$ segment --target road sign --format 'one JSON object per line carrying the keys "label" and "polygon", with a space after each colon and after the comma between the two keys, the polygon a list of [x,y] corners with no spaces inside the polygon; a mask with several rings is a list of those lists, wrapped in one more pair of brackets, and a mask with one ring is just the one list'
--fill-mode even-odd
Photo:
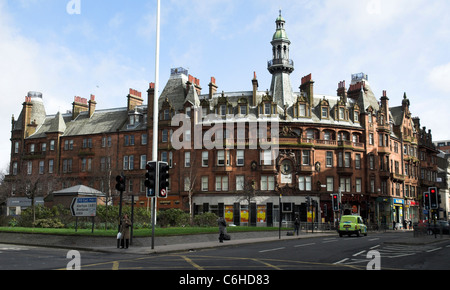
{"label": "road sign", "polygon": [[77,197],[72,200],[72,202],[70,207],[72,214],[72,216],[79,217],[92,217],[96,216],[97,202],[97,198],[95,197]]}
{"label": "road sign", "polygon": [[167,197],[167,191],[164,187],[162,190],[161,188],[160,197]]}

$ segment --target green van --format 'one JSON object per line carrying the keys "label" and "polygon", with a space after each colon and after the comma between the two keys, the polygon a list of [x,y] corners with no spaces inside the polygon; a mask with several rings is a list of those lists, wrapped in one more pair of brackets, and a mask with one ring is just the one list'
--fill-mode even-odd
{"label": "green van", "polygon": [[340,220],[338,232],[340,237],[341,237],[345,234],[349,236],[355,233],[358,237],[362,234],[367,237],[367,227],[363,222],[363,220],[361,216],[355,215],[343,215]]}

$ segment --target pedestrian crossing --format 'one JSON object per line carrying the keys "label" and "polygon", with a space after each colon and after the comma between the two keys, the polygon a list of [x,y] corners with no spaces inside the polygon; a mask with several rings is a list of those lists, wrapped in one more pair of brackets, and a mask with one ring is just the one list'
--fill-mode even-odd
{"label": "pedestrian crossing", "polygon": [[377,253],[381,259],[393,259],[416,255],[423,253],[429,253],[440,250],[443,248],[435,245],[413,245],[385,244],[383,245],[377,245],[372,247],[367,250],[359,251],[351,256],[353,257],[345,258],[333,264],[348,265],[366,265],[374,257],[372,253]]}
{"label": "pedestrian crossing", "polygon": [[18,251],[25,251],[30,249],[33,247],[26,246],[10,245],[0,244],[0,254],[5,252]]}

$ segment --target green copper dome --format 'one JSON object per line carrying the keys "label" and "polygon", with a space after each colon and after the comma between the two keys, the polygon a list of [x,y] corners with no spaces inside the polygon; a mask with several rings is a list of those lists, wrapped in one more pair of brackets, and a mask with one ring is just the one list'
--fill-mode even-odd
{"label": "green copper dome", "polygon": [[281,12],[280,10],[280,14],[279,17],[275,20],[278,21],[285,21],[285,19],[281,16]]}
{"label": "green copper dome", "polygon": [[281,14],[281,10],[280,9],[280,13],[277,19],[276,20],[276,31],[273,37],[273,40],[288,39],[286,32],[284,28],[285,20],[282,16]]}
{"label": "green copper dome", "polygon": [[276,31],[273,37],[273,40],[284,39],[288,39],[286,31],[283,29],[281,29]]}

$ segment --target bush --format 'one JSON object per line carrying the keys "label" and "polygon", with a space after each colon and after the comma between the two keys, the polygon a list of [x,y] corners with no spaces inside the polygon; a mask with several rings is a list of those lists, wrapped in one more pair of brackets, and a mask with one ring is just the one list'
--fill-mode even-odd
{"label": "bush", "polygon": [[41,228],[64,228],[64,225],[59,219],[55,218],[48,218],[46,219],[37,219],[33,224],[34,227]]}
{"label": "bush", "polygon": [[18,223],[16,219],[16,217],[15,219],[14,217],[10,219],[8,223],[8,226],[11,227],[16,227]]}
{"label": "bush", "polygon": [[[22,227],[32,227],[33,225],[33,211],[32,207],[30,207],[22,211],[18,221],[17,226]],[[40,219],[46,219],[53,218],[54,214],[51,209],[46,207],[42,205],[36,205],[35,208],[35,217],[36,221]]]}
{"label": "bush", "polygon": [[210,212],[206,212],[206,213],[201,214],[194,217],[194,225],[199,226],[209,227],[213,226],[217,226],[217,224],[218,216],[215,214]]}
{"label": "bush", "polygon": [[169,210],[159,211],[157,215],[157,223],[162,227],[166,227],[170,226],[175,227],[185,226],[189,225],[189,219],[190,221],[189,215],[190,214],[186,213],[179,209],[167,209]]}

